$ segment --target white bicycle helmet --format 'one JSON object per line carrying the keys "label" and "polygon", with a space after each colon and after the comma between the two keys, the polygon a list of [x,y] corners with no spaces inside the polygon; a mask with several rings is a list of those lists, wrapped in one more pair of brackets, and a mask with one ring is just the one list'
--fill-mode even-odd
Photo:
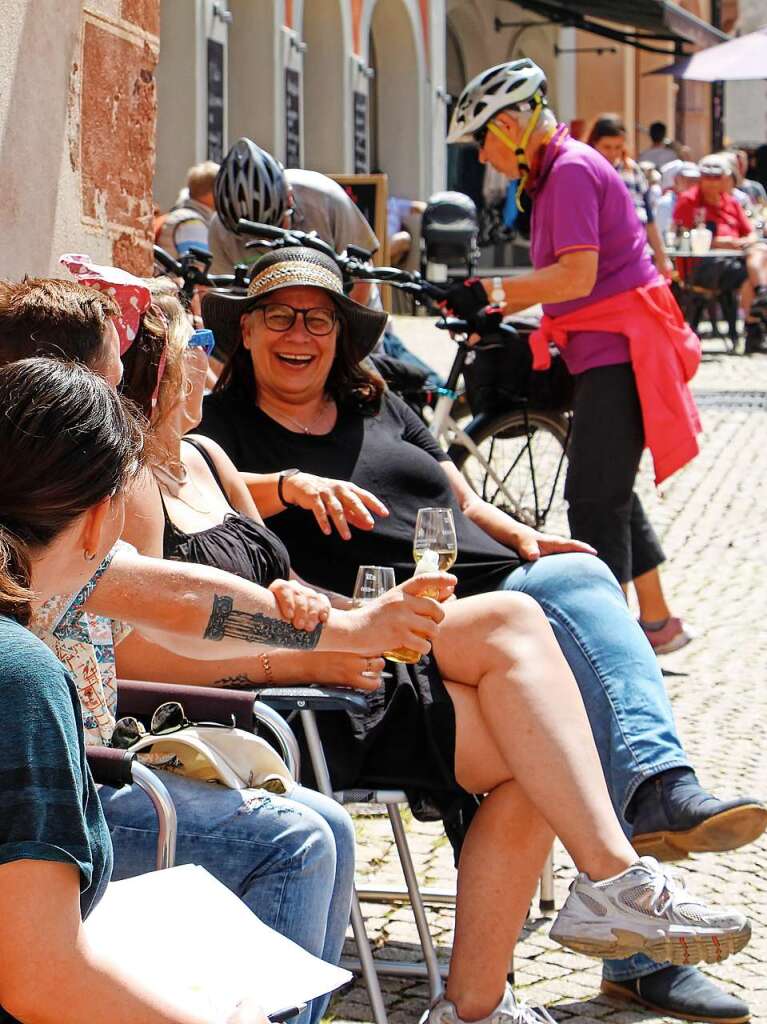
{"label": "white bicycle helmet", "polygon": [[279,225],[287,207],[288,201],[288,189],[282,164],[248,138],[240,138],[230,149],[223,160],[214,184],[214,197],[216,210],[221,221],[229,231],[236,232],[239,218],[243,218],[272,225]]}
{"label": "white bicycle helmet", "polygon": [[483,72],[467,84],[458,100],[452,117],[447,139],[448,144],[474,142],[474,134],[502,110],[511,108],[519,110],[532,109],[537,94],[545,104],[547,84],[544,72],[530,59],[524,58],[497,65]]}

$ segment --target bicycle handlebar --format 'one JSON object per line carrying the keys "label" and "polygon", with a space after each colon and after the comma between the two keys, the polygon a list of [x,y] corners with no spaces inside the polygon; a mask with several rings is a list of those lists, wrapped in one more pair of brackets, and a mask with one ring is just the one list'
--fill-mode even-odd
{"label": "bicycle handlebar", "polygon": [[444,299],[448,293],[450,287],[437,285],[422,278],[420,274],[393,267],[373,266],[368,263],[373,253],[356,246],[350,246],[350,251],[338,253],[315,232],[308,232],[240,219],[238,223],[238,232],[252,236],[253,240],[245,244],[248,248],[263,245],[268,248],[308,247],[327,255],[339,266],[347,282],[361,281],[388,284],[415,295],[421,295],[438,301]]}
{"label": "bicycle handlebar", "polygon": [[235,274],[220,274],[214,275],[207,273],[212,258],[209,252],[193,247],[178,260],[158,245],[153,245],[154,258],[167,272],[183,278],[182,292],[187,299],[191,299],[197,286],[216,288],[246,288],[247,282],[244,267],[237,267]]}

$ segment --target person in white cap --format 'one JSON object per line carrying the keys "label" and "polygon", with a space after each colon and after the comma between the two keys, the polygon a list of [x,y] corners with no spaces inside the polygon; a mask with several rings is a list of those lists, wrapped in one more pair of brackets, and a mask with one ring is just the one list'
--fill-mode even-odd
{"label": "person in white cap", "polygon": [[661,186],[664,192],[658,202],[655,213],[656,223],[662,236],[668,231],[673,229],[673,215],[678,195],[697,184],[700,178],[700,171],[697,165],[692,162],[675,159],[664,166],[661,170]]}

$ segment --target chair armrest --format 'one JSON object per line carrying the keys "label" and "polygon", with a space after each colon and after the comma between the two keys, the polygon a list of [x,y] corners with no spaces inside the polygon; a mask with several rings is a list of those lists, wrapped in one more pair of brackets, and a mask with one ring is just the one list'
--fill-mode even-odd
{"label": "chair armrest", "polygon": [[137,717],[150,717],[159,705],[168,701],[177,701],[182,704],[188,718],[192,721],[211,721],[229,724],[234,720],[236,727],[252,732],[254,693],[250,690],[235,690],[119,679],[118,684],[118,715],[133,715]]}
{"label": "chair armrest", "polygon": [[348,688],[335,687],[297,686],[288,687],[266,687],[250,691],[251,695],[260,701],[279,711],[310,710],[317,711],[340,710],[364,712],[368,710],[367,692]]}
{"label": "chair armrest", "polygon": [[116,788],[133,784],[132,765],[136,755],[126,750],[92,746],[86,748],[86,757],[94,779],[97,783]]}

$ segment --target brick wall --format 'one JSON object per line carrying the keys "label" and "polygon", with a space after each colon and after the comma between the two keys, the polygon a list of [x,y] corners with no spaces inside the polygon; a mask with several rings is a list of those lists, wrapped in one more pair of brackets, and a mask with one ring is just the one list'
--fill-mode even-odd
{"label": "brick wall", "polygon": [[84,6],[82,32],[82,65],[71,87],[79,92],[79,152],[81,183],[81,213],[84,223],[107,232],[113,262],[142,275],[151,272],[152,181],[154,168],[156,105],[155,69],[158,57],[159,0],[122,0],[118,17],[109,17],[106,4]]}
{"label": "brick wall", "polygon": [[154,162],[155,74],[159,45],[159,0],[0,0],[0,159],[3,187],[0,191],[0,277],[64,274],[58,260],[63,252],[83,252],[100,262],[116,261],[144,274],[151,271],[151,186]]}

